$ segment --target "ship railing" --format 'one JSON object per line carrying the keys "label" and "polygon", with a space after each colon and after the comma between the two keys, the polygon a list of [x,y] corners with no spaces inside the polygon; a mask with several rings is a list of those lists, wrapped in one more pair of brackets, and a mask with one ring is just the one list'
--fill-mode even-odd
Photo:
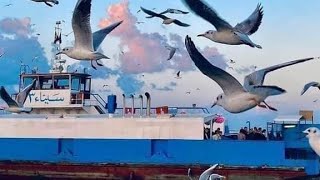
{"label": "ship railing", "polygon": [[84,104],[84,94],[82,92],[78,92],[76,93],[72,92],[71,95],[70,104]]}
{"label": "ship railing", "polygon": [[106,113],[105,107],[106,103],[103,99],[99,94],[96,94],[90,93],[90,99],[86,99],[84,102],[84,106],[99,106],[100,109],[105,113]]}
{"label": "ship railing", "polygon": [[[198,114],[203,114],[208,116],[211,115],[207,108],[201,107],[168,107],[168,113],[166,114],[169,114],[173,116],[194,117],[192,116],[196,117],[200,115]],[[129,107],[121,108],[117,108],[115,114],[122,114],[124,109],[126,111],[125,114],[135,114],[140,114],[141,110],[143,111],[142,114],[146,114],[147,109],[148,108],[144,107],[142,109],[139,107],[134,107],[134,108],[127,106]],[[151,107],[150,110],[150,114],[153,115],[157,115],[160,113],[157,113],[157,109],[162,107]],[[132,109],[133,109],[133,113],[132,113]]]}

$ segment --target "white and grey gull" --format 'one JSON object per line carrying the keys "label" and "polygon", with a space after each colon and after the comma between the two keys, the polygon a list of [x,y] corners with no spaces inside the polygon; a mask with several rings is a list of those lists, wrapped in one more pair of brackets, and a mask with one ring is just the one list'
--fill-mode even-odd
{"label": "white and grey gull", "polygon": [[49,3],[52,3],[56,5],[60,3],[59,2],[58,0],[32,0],[30,1],[39,2],[43,2],[47,5],[51,7],[52,7],[52,4]]}
{"label": "white and grey gull", "polygon": [[103,64],[99,63],[98,60],[103,59],[109,59],[107,56],[94,50],[93,39],[93,37],[90,25],[91,0],[78,0],[73,13],[72,22],[72,27],[75,39],[75,43],[74,47],[69,47],[63,48],[61,52],[57,53],[57,55],[60,54],[65,54],[71,58],[78,60],[90,60],[91,62],[91,66],[95,69],[97,68],[93,66],[92,61],[96,61],[99,66],[103,66]]}
{"label": "white and grey gull", "polygon": [[197,36],[202,36],[207,38],[215,42],[224,44],[233,45],[237,45],[244,44],[248,45],[252,47],[262,48],[260,45],[256,44],[250,40],[249,36],[257,31],[261,23],[263,17],[263,13],[262,6],[259,4],[252,14],[246,19],[243,22],[239,23],[234,27],[232,26],[226,21],[219,16],[217,12],[203,1],[201,0],[182,0],[187,7],[196,14],[207,21],[211,23],[215,27],[217,31],[211,30],[208,31],[203,34]]}
{"label": "white and grey gull", "polygon": [[306,134],[306,138],[308,138],[308,140],[309,144],[314,151],[315,151],[318,156],[320,156],[320,130],[316,127],[310,127],[303,131],[304,134]]}
{"label": "white and grey gull", "polygon": [[[165,14],[169,13],[174,14],[187,14],[190,12],[184,11],[177,9],[167,8],[169,9],[167,9],[159,14]],[[154,16],[149,16],[146,18],[152,18],[156,16]]]}
{"label": "white and grey gull", "polygon": [[36,84],[36,80],[33,80],[31,84],[26,87],[17,95],[15,100],[13,100],[2,85],[0,88],[0,96],[6,103],[9,107],[7,108],[2,108],[2,110],[5,110],[9,112],[15,113],[19,113],[24,112],[28,113],[32,110],[24,108],[24,103],[30,92],[35,86]]}
{"label": "white and grey gull", "polygon": [[212,106],[218,105],[222,107],[227,111],[233,113],[240,113],[248,110],[253,108],[263,102],[267,97],[275,95],[279,95],[286,92],[285,90],[279,87],[275,86],[268,86],[260,85],[254,86],[249,92],[240,84],[238,80],[231,75],[225,71],[211,64],[208,60],[204,58],[196,48],[194,44],[191,39],[187,36],[185,40],[186,47],[189,54],[191,58],[195,64],[202,73],[210,78],[216,82],[222,89],[224,93],[221,94],[217,97]]}
{"label": "white and grey gull", "polygon": [[224,93],[219,95],[216,99],[213,105],[220,105],[226,110],[232,113],[239,113],[250,109],[256,106],[264,107],[276,111],[276,109],[272,107],[265,103],[265,100],[268,96],[279,95],[286,92],[285,90],[279,87],[275,86],[267,86],[263,84],[266,74],[275,70],[295,64],[304,62],[315,59],[314,57],[291,61],[256,71],[248,75],[244,79],[244,84],[243,86],[231,75],[225,71],[211,64],[199,53],[191,39],[187,35],[186,40],[186,46],[188,51],[191,58],[202,73],[218,83],[221,88],[222,88]]}
{"label": "white and grey gull", "polygon": [[[218,174],[214,173],[214,171],[218,165],[219,164],[216,164],[210,167],[206,170],[200,175],[199,180],[219,180],[226,179],[226,177]],[[191,170],[189,167],[188,172],[188,176],[190,180],[193,180],[193,178],[191,174]]]}
{"label": "white and grey gull", "polygon": [[168,25],[173,23],[183,27],[187,27],[191,25],[182,22],[176,19],[170,18],[162,14],[159,14],[152,11],[144,8],[142,7],[140,7],[143,12],[153,17],[157,17],[163,19],[163,24],[164,24]]}

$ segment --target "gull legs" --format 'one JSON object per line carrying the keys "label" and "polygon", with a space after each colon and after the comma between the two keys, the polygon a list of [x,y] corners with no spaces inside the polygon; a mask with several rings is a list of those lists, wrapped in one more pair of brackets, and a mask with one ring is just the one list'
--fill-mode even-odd
{"label": "gull legs", "polygon": [[260,106],[258,107],[269,109],[273,111],[277,111],[277,109],[273,107],[272,107],[269,105],[264,101],[261,102],[264,104],[257,104],[257,106]]}
{"label": "gull legs", "polygon": [[98,69],[94,66],[93,65],[93,61],[97,61],[96,62],[98,66],[102,66],[104,65],[100,62],[98,61],[100,60],[91,60],[91,63],[92,69],[93,67],[96,71]]}

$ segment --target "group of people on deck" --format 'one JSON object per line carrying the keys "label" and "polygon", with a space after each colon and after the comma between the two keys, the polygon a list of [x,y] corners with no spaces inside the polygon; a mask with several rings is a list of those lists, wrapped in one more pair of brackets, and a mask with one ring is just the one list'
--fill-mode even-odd
{"label": "group of people on deck", "polygon": [[237,136],[238,136],[238,140],[267,140],[267,134],[266,130],[261,128],[262,127],[256,128],[258,127],[251,128],[250,127],[249,132],[247,127],[243,127],[245,128],[241,128]]}
{"label": "group of people on deck", "polygon": [[[215,140],[221,140],[222,136],[222,132],[220,128],[218,128],[213,132],[212,133],[212,139]],[[205,128],[204,133],[204,139],[210,139],[210,130],[209,128]]]}

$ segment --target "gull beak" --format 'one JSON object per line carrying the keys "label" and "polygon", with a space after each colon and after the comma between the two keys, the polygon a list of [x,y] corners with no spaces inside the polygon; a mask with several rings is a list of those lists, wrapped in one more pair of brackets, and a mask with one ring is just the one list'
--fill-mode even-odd
{"label": "gull beak", "polygon": [[197,35],[197,37],[203,37],[204,35],[205,34],[201,34]]}
{"label": "gull beak", "polygon": [[299,136],[299,140],[300,139],[306,138],[306,134],[307,136],[309,132],[306,130],[304,130],[304,132],[303,130]]}
{"label": "gull beak", "polygon": [[211,108],[212,108],[218,103],[216,101],[212,104]]}

